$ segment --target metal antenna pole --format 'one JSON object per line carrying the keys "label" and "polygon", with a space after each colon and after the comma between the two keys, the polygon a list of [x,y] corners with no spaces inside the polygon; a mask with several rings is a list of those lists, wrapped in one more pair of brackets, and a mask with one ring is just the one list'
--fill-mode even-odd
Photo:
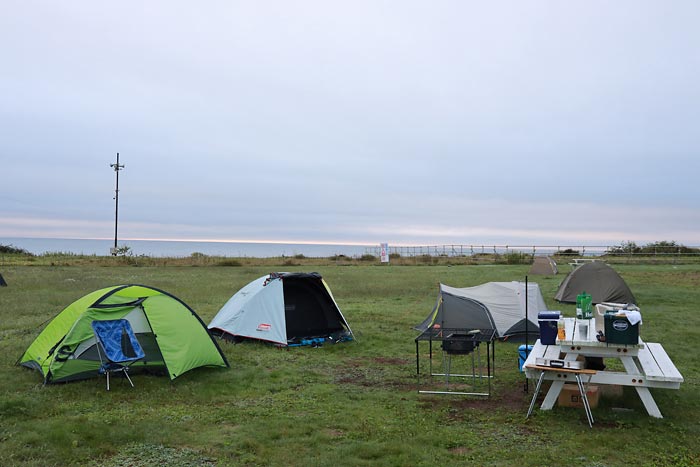
{"label": "metal antenna pole", "polygon": [[118,207],[119,185],[119,171],[126,166],[119,164],[119,152],[116,155],[116,163],[109,166],[114,169],[116,176],[115,201],[115,219],[114,242],[114,246],[112,250],[112,255],[117,255],[117,246],[118,238],[117,234],[118,230]]}

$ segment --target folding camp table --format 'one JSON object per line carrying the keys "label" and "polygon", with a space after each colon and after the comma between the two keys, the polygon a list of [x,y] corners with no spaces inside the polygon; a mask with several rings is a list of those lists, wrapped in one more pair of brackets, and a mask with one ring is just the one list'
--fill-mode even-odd
{"label": "folding camp table", "polygon": [[[419,390],[419,393],[428,394],[448,394],[491,396],[491,380],[495,367],[495,343],[496,331],[492,329],[471,329],[437,328],[432,327],[415,338],[416,350],[416,373],[418,382],[420,385],[420,342],[429,342],[429,377],[439,376],[445,379],[445,391],[429,390]],[[479,382],[486,380],[488,391],[484,392],[451,390],[449,386],[451,378],[471,378],[474,386]],[[471,374],[464,374],[452,373],[452,358],[460,355],[471,357]],[[433,372],[433,341],[440,342],[443,352],[442,373]],[[481,343],[486,344],[486,375],[483,374],[483,364],[481,360]]]}
{"label": "folding camp table", "polygon": [[565,379],[567,374],[573,374],[576,381],[581,399],[587,418],[590,429],[594,421],[590,405],[588,400],[586,387],[582,379],[582,375],[588,375],[588,381],[590,382],[591,377],[597,373],[597,370],[583,369],[559,368],[537,365],[527,365],[526,368],[541,372],[540,373],[533,396],[530,403],[526,418],[529,418],[535,405],[544,377],[547,372],[553,372],[557,373],[557,377],[561,379]]}

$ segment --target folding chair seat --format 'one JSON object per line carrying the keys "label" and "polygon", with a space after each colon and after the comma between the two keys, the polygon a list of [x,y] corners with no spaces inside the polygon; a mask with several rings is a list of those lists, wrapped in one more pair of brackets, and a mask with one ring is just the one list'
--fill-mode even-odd
{"label": "folding chair seat", "polygon": [[128,320],[124,319],[118,319],[116,320],[96,320],[92,322],[92,327],[97,343],[98,354],[100,359],[101,365],[99,370],[100,374],[105,374],[107,381],[107,390],[110,390],[110,373],[114,373],[121,372],[127,379],[133,388],[133,383],[128,374],[129,366],[134,362],[143,358],[145,354],[132,329]]}

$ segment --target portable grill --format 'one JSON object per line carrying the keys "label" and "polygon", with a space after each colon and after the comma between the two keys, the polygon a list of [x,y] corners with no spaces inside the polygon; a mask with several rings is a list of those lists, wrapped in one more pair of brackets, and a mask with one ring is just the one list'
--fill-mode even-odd
{"label": "portable grill", "polygon": [[474,341],[472,336],[465,334],[451,334],[441,342],[442,350],[449,354],[456,355],[465,355],[471,353],[479,345],[479,341]]}

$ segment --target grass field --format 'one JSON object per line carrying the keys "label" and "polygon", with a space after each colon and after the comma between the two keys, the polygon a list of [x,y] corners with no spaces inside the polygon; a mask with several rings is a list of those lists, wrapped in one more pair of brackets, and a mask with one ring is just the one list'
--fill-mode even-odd
{"label": "grass field", "polygon": [[[593,429],[589,429],[582,409],[559,408],[524,419],[531,393],[524,392],[524,380],[517,368],[517,343],[497,343],[492,398],[417,394],[413,325],[424,319],[434,304],[439,282],[463,288],[489,281],[524,280],[528,265],[410,265],[406,266],[346,265],[330,262],[300,266],[282,264],[213,266],[75,265],[69,259],[48,265],[0,265],[0,272],[9,285],[0,289],[0,465],[117,465],[411,466],[458,465],[509,466],[680,466],[700,464],[700,318],[700,265],[625,265],[615,266],[637,297],[645,320],[641,332],[646,341],[661,342],[686,380],[679,390],[651,390],[665,419],[649,418],[635,393],[625,390],[622,397],[600,400]],[[96,288],[125,283],[145,284],[163,289],[186,301],[207,324],[231,295],[251,280],[273,270],[316,271],[322,273],[357,337],[356,342],[285,350],[259,344],[221,344],[231,369],[196,369],[171,382],[165,377],[135,375],[135,388],[116,378],[109,393],[102,378],[44,387],[39,373],[14,365],[45,323],[71,302]],[[558,304],[552,298],[564,274],[553,277],[529,277],[540,285],[549,307],[573,316],[573,306]]]}

